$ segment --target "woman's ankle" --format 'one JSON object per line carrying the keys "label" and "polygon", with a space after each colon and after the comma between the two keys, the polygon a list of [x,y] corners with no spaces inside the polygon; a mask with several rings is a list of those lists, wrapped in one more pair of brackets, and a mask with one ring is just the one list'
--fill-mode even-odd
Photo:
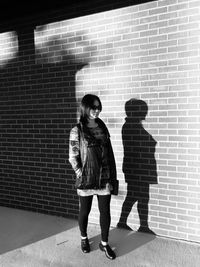
{"label": "woman's ankle", "polygon": [[109,242],[101,241],[101,244],[104,246],[106,246],[108,243]]}

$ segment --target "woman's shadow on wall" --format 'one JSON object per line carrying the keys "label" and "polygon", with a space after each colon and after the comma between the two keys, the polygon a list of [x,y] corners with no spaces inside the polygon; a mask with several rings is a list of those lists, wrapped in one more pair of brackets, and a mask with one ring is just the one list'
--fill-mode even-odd
{"label": "woman's shadow on wall", "polygon": [[143,128],[142,121],[145,120],[148,110],[148,106],[143,100],[135,99],[130,99],[125,104],[125,110],[127,117],[125,118],[125,122],[122,128],[122,137],[124,150],[123,169],[125,177],[125,181],[127,184],[127,194],[123,204],[119,221],[116,227],[132,230],[127,224],[127,220],[134,204],[137,202],[137,208],[140,225],[138,231],[156,235],[149,227],[148,222],[148,218],[149,206],[148,208],[150,193],[149,194],[150,184],[157,184],[157,169],[155,157],[155,150],[156,142],[152,136]]}

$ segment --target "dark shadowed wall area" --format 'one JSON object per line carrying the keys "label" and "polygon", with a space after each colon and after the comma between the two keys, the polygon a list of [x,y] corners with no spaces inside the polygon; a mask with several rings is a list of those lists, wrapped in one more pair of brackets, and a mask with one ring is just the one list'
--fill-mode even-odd
{"label": "dark shadowed wall area", "polygon": [[[77,218],[78,210],[78,200],[73,184],[73,172],[68,162],[68,141],[70,128],[77,122],[77,105],[84,94],[89,93],[97,94],[101,98],[103,106],[101,117],[108,125],[116,159],[119,184],[119,195],[112,198],[111,206],[112,216],[112,226],[125,225],[135,230],[141,227],[146,227],[158,235],[192,241],[200,242],[200,184],[199,180],[200,162],[200,45],[199,35],[200,15],[200,2],[195,0],[161,0],[132,5],[122,6],[100,10],[94,8],[82,15],[78,9],[70,9],[64,14],[61,10],[49,15],[51,19],[22,22],[16,28],[2,29],[0,35],[0,205],[24,209],[61,216]],[[98,207],[95,199],[90,218],[90,222],[98,223]]]}

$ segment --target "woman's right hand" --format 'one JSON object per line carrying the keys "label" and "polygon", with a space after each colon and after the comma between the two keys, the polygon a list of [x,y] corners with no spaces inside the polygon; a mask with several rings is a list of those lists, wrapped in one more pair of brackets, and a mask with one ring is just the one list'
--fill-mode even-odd
{"label": "woman's right hand", "polygon": [[83,170],[79,169],[76,171],[77,178],[81,177],[82,173],[82,171]]}

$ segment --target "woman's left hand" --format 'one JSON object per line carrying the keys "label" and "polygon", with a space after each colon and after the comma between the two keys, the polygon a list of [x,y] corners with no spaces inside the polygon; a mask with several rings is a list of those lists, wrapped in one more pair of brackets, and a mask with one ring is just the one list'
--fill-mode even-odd
{"label": "woman's left hand", "polygon": [[106,186],[107,189],[111,191],[113,190],[113,186],[109,183],[107,183]]}

